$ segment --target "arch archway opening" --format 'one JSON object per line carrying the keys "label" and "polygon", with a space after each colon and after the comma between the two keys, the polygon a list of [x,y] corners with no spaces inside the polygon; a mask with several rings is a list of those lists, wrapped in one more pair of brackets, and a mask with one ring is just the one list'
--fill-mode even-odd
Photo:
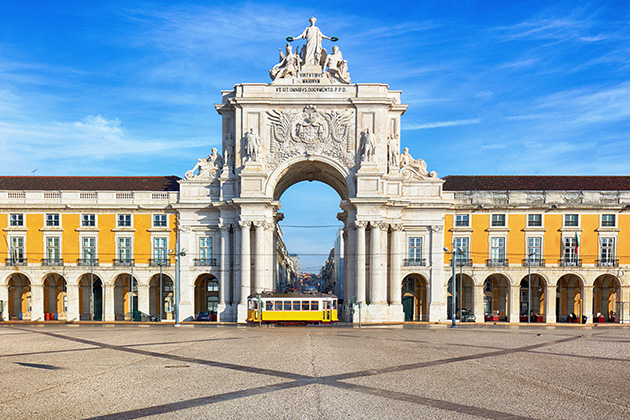
{"label": "arch archway opening", "polygon": [[62,320],[66,319],[67,305],[67,287],[65,278],[58,274],[48,274],[44,279],[43,285],[44,291],[44,300],[43,304],[44,318],[46,320]]}
{"label": "arch archway opening", "polygon": [[492,274],[485,279],[483,288],[484,314],[485,321],[490,322],[505,322],[509,321],[510,311],[510,282],[508,278],[501,274]]}
{"label": "arch archway opening", "polygon": [[583,310],[583,303],[582,299],[584,292],[583,288],[584,286],[582,279],[578,275],[572,274],[565,274],[557,281],[556,302],[556,319],[560,322],[579,322],[579,317]]}
{"label": "arch archway opening", "polygon": [[9,276],[8,285],[8,307],[9,319],[14,320],[31,320],[31,284],[29,279],[24,274],[18,273],[14,273]]}
{"label": "arch archway opening", "polygon": [[[456,273],[455,278],[455,304],[456,318],[462,322],[467,319],[468,314],[474,314],[474,281],[469,275],[465,274]],[[447,286],[447,319],[452,319],[452,277],[450,277]]]}
{"label": "arch archway opening", "polygon": [[194,306],[195,320],[206,320],[217,321],[217,317],[219,301],[219,281],[214,275],[206,273],[198,276],[195,282],[195,297]]}
{"label": "arch archway opening", "polygon": [[[546,322],[546,316],[547,300],[546,298],[547,284],[544,278],[538,274],[531,274],[531,289],[529,286],[529,276],[523,277],[520,282],[519,299],[520,304],[519,309],[520,322]],[[531,292],[531,305],[528,304],[530,296]]]}
{"label": "arch archway opening", "polygon": [[159,319],[165,319],[170,320],[174,319],[174,283],[170,276],[162,273],[153,275],[149,282],[149,315],[154,316]]}
{"label": "arch archway opening", "polygon": [[619,315],[621,307],[621,285],[620,281],[615,275],[609,274],[603,274],[596,278],[593,287],[593,321],[598,323],[605,322],[619,322]]}
{"label": "arch archway opening", "polygon": [[79,278],[79,316],[81,320],[85,320],[104,321],[104,292],[103,283],[99,276],[94,274],[86,273]]}
{"label": "arch archway opening", "polygon": [[138,311],[138,285],[137,278],[133,277],[133,282],[130,274],[126,273],[118,274],[114,281],[114,319],[118,321],[124,321],[140,320],[140,316],[134,317],[134,311]]}
{"label": "arch archway opening", "polygon": [[408,274],[403,280],[401,294],[403,309],[405,316],[405,321],[428,321],[429,317],[428,308],[428,282],[426,278],[418,274]]}

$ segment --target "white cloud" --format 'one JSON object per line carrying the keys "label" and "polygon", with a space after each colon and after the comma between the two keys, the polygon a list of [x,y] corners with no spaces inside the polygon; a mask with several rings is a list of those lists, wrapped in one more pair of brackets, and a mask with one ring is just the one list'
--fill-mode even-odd
{"label": "white cloud", "polygon": [[404,125],[403,123],[402,130],[416,130],[437,128],[457,126],[479,124],[480,120],[476,118],[472,119],[456,120],[446,121],[442,121],[420,124],[416,124]]}

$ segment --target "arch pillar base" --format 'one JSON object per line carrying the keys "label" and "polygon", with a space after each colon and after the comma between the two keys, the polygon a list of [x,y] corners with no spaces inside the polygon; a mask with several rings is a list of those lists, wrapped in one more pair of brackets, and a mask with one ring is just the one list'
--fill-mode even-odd
{"label": "arch pillar base", "polygon": [[368,305],[362,302],[359,315],[359,308],[358,303],[354,305],[353,323],[358,325],[360,319],[362,324],[394,323],[404,322],[404,313],[402,304],[372,304]]}
{"label": "arch pillar base", "polygon": [[179,321],[182,322],[189,321],[193,321],[194,319],[194,305],[189,301],[182,301],[180,302],[179,313]]}
{"label": "arch pillar base", "polygon": [[237,318],[236,312],[237,310],[237,305],[228,304],[220,303],[217,310],[218,314],[217,321],[222,322],[235,322]]}
{"label": "arch pillar base", "polygon": [[240,303],[242,304],[234,305],[235,307],[236,305],[236,322],[239,323],[246,323],[247,315],[247,303]]}
{"label": "arch pillar base", "polygon": [[431,302],[429,305],[429,322],[436,322],[443,321],[447,320],[447,310],[445,302]]}

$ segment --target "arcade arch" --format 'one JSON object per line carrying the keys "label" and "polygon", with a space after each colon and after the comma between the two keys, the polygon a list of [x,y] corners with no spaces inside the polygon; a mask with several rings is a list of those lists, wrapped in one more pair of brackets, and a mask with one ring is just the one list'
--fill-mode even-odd
{"label": "arcade arch", "polygon": [[617,277],[611,274],[603,274],[596,278],[593,287],[593,320],[599,322],[603,321],[608,322],[618,322],[620,309],[621,283]]}
{"label": "arcade arch", "polygon": [[149,315],[157,317],[159,319],[173,319],[174,304],[174,283],[170,276],[163,274],[154,274],[149,281]]}
{"label": "arcade arch", "polygon": [[568,322],[571,315],[578,316],[583,310],[582,296],[584,295],[584,283],[581,277],[575,274],[565,274],[557,280],[556,305],[556,319],[560,322]]}
{"label": "arcade arch", "polygon": [[104,297],[103,283],[98,275],[87,273],[82,275],[79,280],[79,311],[81,320],[92,320],[92,310],[93,312],[93,320],[98,321],[103,321]]}
{"label": "arcade arch", "polygon": [[213,274],[205,273],[198,276],[195,282],[195,293],[194,291],[195,298],[194,311],[195,315],[201,312],[211,312],[213,315],[213,320],[218,311],[219,297],[219,281]]}
{"label": "arcade arch", "polygon": [[409,274],[402,280],[402,303],[405,316],[405,321],[428,321],[429,316],[428,309],[428,281],[424,276],[417,274]]}
{"label": "arcade arch", "polygon": [[[520,302],[519,313],[521,322],[528,322],[528,316],[530,322],[546,322],[546,313],[547,303],[546,298],[547,282],[540,274],[531,274],[531,288],[528,287],[529,280],[529,276],[523,277],[520,283],[520,291],[519,289]],[[531,291],[531,306],[528,305],[529,294]]]}
{"label": "arcade arch", "polygon": [[137,310],[138,306],[138,282],[134,275],[133,284],[131,281],[131,275],[127,273],[121,273],[115,277],[113,284],[114,300],[114,319],[117,321],[128,320],[132,320],[132,304],[133,306],[133,310]]}
{"label": "arcade arch", "polygon": [[43,284],[44,292],[43,310],[45,315],[44,319],[49,320],[53,320],[58,319],[62,320],[66,318],[67,306],[67,285],[64,277],[56,273],[52,273],[45,276]]}
{"label": "arcade arch", "polygon": [[9,276],[8,285],[8,293],[9,297],[8,302],[8,307],[9,319],[14,320],[26,320],[31,318],[31,283],[29,279],[26,275],[19,273],[14,273]]}
{"label": "arcade arch", "polygon": [[[456,280],[455,285],[455,293],[456,299],[455,306],[456,314],[459,313],[461,309],[468,309],[469,311],[474,312],[474,281],[469,275],[457,273],[455,277]],[[451,320],[452,308],[452,292],[451,285],[452,277],[450,277],[447,286],[447,318]]]}
{"label": "arcade arch", "polygon": [[484,296],[483,300],[484,304],[484,308],[485,320],[490,321],[509,321],[510,311],[510,281],[505,275],[496,273],[489,276],[485,279],[483,289]]}

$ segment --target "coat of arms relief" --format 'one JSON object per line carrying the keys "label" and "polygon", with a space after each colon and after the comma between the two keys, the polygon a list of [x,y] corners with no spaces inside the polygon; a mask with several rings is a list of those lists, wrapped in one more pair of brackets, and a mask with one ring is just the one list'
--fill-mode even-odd
{"label": "coat of arms relief", "polygon": [[271,124],[270,143],[270,152],[267,160],[269,169],[273,169],[288,158],[305,154],[310,155],[322,155],[334,158],[344,165],[349,167],[354,164],[351,145],[352,131],[350,124],[354,117],[353,112],[348,110],[335,110],[319,111],[313,105],[308,105],[300,111],[286,110],[271,110],[266,113]]}

